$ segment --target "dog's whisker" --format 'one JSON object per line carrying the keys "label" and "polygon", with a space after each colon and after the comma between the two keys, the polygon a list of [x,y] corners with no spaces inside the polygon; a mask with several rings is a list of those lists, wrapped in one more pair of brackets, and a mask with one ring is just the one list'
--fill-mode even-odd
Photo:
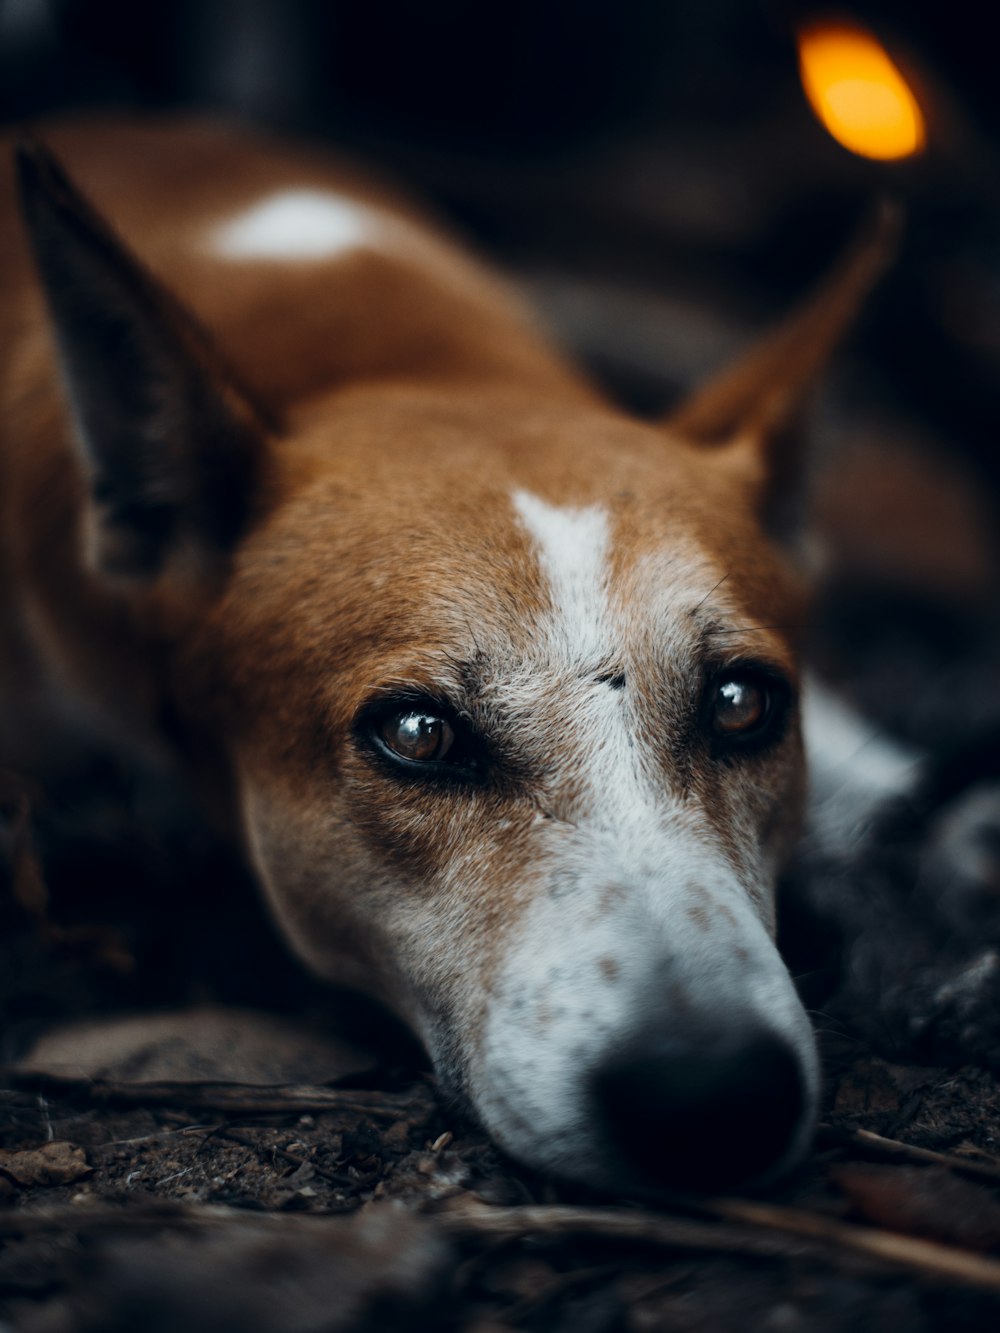
{"label": "dog's whisker", "polygon": [[816,627],[807,623],[798,624],[783,624],[745,625],[712,631],[712,637],[744,633],[785,630],[804,630]]}
{"label": "dog's whisker", "polygon": [[696,605],[691,611],[691,615],[696,615],[697,613],[723,584],[732,576],[727,571]]}

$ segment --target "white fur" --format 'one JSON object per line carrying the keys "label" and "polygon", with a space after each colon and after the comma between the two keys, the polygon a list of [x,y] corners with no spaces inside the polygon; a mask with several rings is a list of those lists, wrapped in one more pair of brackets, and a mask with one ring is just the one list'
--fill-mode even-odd
{"label": "white fur", "polygon": [[209,248],[217,257],[227,260],[313,261],[332,258],[361,248],[377,248],[385,243],[394,223],[379,211],[331,191],[299,188],[279,192],[256,202],[247,209],[213,228],[209,235]]}
{"label": "white fur", "polygon": [[918,751],[888,737],[841,699],[835,696],[814,678],[810,678],[803,693],[803,726],[807,747],[818,772],[850,778],[852,784],[885,796],[903,793],[910,788],[921,757]]}
{"label": "white fur", "polygon": [[612,690],[600,677],[624,669],[627,627],[622,609],[612,604],[608,564],[610,537],[607,513],[598,506],[574,507],[552,505],[521,489],[512,496],[516,512],[533,539],[549,605],[535,629],[533,658],[515,681],[504,685],[518,707],[543,714],[548,706],[540,696],[556,694],[572,723],[574,779],[588,794],[578,811],[546,811],[550,814],[565,814],[570,821],[583,815],[605,827],[648,827],[656,824],[659,793],[652,792],[644,761],[644,748],[633,741],[634,720],[627,692]]}
{"label": "white fur", "polygon": [[[541,870],[542,887],[507,948],[472,1077],[479,1112],[497,1140],[529,1162],[582,1178],[596,1179],[609,1164],[587,1084],[599,1065],[644,1030],[682,1035],[692,1021],[707,1033],[726,1031],[729,1026],[766,1029],[784,1037],[799,1056],[808,1106],[789,1156],[795,1156],[810,1132],[818,1075],[811,1029],[775,947],[735,877],[678,812],[656,838],[578,829]],[[620,885],[620,898],[610,910],[602,909],[601,898],[610,883]],[[697,903],[710,921],[707,929],[694,925],[686,910]],[[609,961],[615,969],[613,977],[603,970]]]}
{"label": "white fur", "polygon": [[853,844],[885,800],[904,796],[914,789],[920,775],[923,756],[916,750],[893,740],[813,678],[806,681],[802,705],[803,732],[810,772],[810,835],[822,845],[841,850]]}
{"label": "white fur", "polygon": [[597,660],[609,647],[606,558],[609,538],[606,512],[596,506],[577,508],[553,506],[527,491],[519,490],[513,494],[514,507],[536,543],[540,565],[546,578],[554,612],[553,627],[563,640],[564,649],[573,661]]}

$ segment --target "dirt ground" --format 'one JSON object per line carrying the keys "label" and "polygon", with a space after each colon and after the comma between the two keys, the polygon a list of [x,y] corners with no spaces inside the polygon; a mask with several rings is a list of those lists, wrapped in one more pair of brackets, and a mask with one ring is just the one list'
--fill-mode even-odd
{"label": "dirt ground", "polygon": [[[819,1019],[828,1071],[822,1129],[807,1161],[780,1185],[753,1199],[679,1199],[661,1210],[553,1185],[516,1168],[435,1094],[432,1078],[394,1048],[331,1035],[328,1000],[302,980],[274,945],[254,939],[253,912],[242,902],[240,943],[233,942],[231,903],[186,924],[183,949],[162,930],[127,933],[110,924],[53,923],[58,890],[39,913],[30,863],[19,852],[8,801],[8,886],[3,908],[4,1073],[0,1091],[0,1328],[37,1333],[95,1333],[106,1330],[269,1333],[350,1329],[538,1330],[583,1332],[752,1329],[820,1333],[874,1329],[987,1329],[1000,1321],[1000,1085],[982,1069],[888,1063],[872,1054],[840,1019]],[[239,983],[210,973],[220,922],[228,923]],[[248,988],[247,975],[265,979],[270,1006]],[[55,867],[54,882],[75,877]]]}
{"label": "dirt ground", "polygon": [[414,1328],[606,1330],[988,1328],[1000,1313],[1000,1222],[1000,1160],[993,1154],[1000,1129],[1000,1091],[983,1073],[894,1066],[858,1054],[832,1079],[824,1129],[808,1162],[766,1200],[684,1202],[660,1214],[624,1201],[585,1200],[520,1173],[437,1102],[423,1079],[394,1092],[302,1086],[261,1091],[230,1085],[56,1086],[49,1080],[10,1078],[3,1094],[1,1307],[13,1327],[33,1330]]}

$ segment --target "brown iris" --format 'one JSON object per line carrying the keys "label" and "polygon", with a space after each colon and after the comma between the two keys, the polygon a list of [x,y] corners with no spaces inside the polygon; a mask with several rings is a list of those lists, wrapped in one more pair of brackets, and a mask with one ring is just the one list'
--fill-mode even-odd
{"label": "brown iris", "polygon": [[712,704],[712,725],[717,734],[724,737],[734,737],[757,731],[767,719],[770,709],[769,691],[764,683],[748,675],[735,675],[723,678],[716,684]]}
{"label": "brown iris", "polygon": [[379,733],[382,741],[392,753],[406,760],[419,763],[440,760],[446,756],[455,739],[454,730],[447,720],[439,716],[417,710],[394,713],[381,723]]}

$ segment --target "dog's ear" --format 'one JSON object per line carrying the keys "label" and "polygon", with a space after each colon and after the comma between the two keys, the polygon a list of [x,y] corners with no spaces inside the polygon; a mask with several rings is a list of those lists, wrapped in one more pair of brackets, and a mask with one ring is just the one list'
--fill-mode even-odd
{"label": "dog's ear", "polygon": [[800,491],[804,462],[801,444],[801,415],[813,383],[858,314],[865,299],[894,256],[902,224],[901,210],[887,201],[881,201],[832,271],[789,317],[732,366],[698,390],[665,422],[672,433],[696,444],[725,447],[723,459],[748,473],[757,489],[759,508],[767,526],[785,532]]}
{"label": "dog's ear", "polygon": [[266,428],[262,415],[236,383],[196,320],[147,272],[75,186],[49,151],[35,144],[19,147],[17,161],[22,207],[50,315],[89,492],[86,516],[90,561],[98,573],[147,584],[164,574],[183,574],[186,584],[217,572],[246,522],[262,461]]}

